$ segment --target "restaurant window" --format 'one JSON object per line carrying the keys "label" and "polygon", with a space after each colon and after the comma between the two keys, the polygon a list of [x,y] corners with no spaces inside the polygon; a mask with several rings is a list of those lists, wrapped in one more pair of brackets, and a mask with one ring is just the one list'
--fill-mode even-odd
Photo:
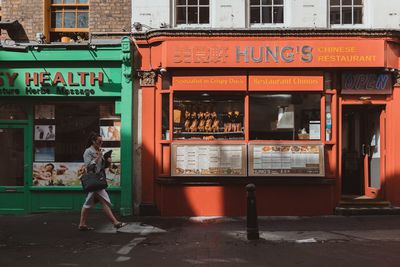
{"label": "restaurant window", "polygon": [[176,0],[176,24],[179,25],[203,24],[210,24],[210,9],[209,0]]}
{"label": "restaurant window", "polygon": [[88,39],[89,25],[88,26],[89,18],[89,0],[51,0],[50,5],[50,41],[61,41],[61,37],[67,37],[75,41],[78,41],[82,39]]}
{"label": "restaurant window", "polygon": [[[170,120],[169,119],[170,112],[170,107],[169,94],[162,94],[162,139],[164,140],[168,140],[170,139],[169,130],[169,124]],[[174,121],[180,122],[180,120],[181,110],[175,110],[174,108]]]}
{"label": "restaurant window", "polygon": [[250,95],[249,116],[250,127],[249,131],[251,140],[320,140],[321,111],[320,110],[321,94],[298,94],[254,94]]}
{"label": "restaurant window", "polygon": [[91,132],[97,132],[102,136],[104,153],[112,150],[112,163],[110,167],[106,169],[106,172],[109,185],[119,185],[120,177],[120,116],[115,114],[114,102],[93,103],[83,102],[65,102],[61,103],[42,103],[34,105],[34,112],[33,141],[34,146],[33,153],[33,186],[80,186],[80,176],[84,173],[85,169],[83,162],[83,153],[86,148],[87,141]]}
{"label": "restaurant window", "polygon": [[284,0],[250,0],[250,24],[278,24],[284,22]]}
{"label": "restaurant window", "polygon": [[189,140],[244,140],[244,94],[241,93],[205,92],[200,93],[178,92],[174,93],[173,108],[173,137],[176,141],[178,139]]}
{"label": "restaurant window", "polygon": [[363,0],[330,0],[330,25],[344,25],[363,24]]}

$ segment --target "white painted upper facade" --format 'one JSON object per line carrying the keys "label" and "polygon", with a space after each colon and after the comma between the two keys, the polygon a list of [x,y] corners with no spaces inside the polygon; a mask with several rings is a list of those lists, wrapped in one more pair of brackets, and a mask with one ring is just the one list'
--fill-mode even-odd
{"label": "white painted upper facade", "polygon": [[[224,28],[228,29],[237,28],[315,28],[378,29],[400,29],[400,0],[211,0],[132,0],[132,22],[139,22],[146,28],[158,28],[162,27],[177,28]],[[182,3],[186,3],[187,8],[192,7],[191,11],[194,11],[192,4],[197,2],[199,8],[203,8],[202,13],[207,12],[206,17],[207,23],[183,23],[178,21],[178,4],[182,9]],[[273,11],[271,16],[275,16],[274,3],[279,4],[282,1],[281,7],[283,11],[282,21],[267,23],[254,23],[254,14],[256,9]],[[333,23],[331,13],[335,6],[338,13],[341,13],[336,15],[340,22]],[[347,10],[347,19],[346,23],[341,23],[346,15],[344,10]],[[253,5],[258,1],[260,2],[259,7]],[[265,13],[259,12],[262,20]],[[203,4],[208,2],[208,6],[201,6]],[[253,11],[249,11],[252,3]],[[186,14],[191,13],[186,8]],[[358,12],[355,11],[354,7],[358,8]],[[353,18],[352,22],[348,21]],[[356,21],[358,16],[359,21]]]}

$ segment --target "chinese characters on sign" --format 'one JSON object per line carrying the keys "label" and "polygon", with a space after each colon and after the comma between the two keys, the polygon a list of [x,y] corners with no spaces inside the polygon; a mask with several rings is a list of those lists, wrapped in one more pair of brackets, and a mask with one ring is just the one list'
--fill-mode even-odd
{"label": "chinese characters on sign", "polygon": [[227,52],[228,48],[226,47],[221,47],[213,46],[215,47],[201,46],[190,47],[184,46],[174,48],[173,57],[173,62],[176,63],[225,63],[228,56]]}

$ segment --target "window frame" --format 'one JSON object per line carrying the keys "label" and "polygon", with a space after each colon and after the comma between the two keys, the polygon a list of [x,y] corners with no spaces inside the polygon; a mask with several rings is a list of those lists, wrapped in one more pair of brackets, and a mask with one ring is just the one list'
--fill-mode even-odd
{"label": "window frame", "polygon": [[[329,1],[328,10],[328,14],[329,26],[334,28],[338,28],[343,27],[341,28],[350,27],[355,27],[366,26],[366,18],[365,14],[366,8],[366,4],[364,0],[362,0],[362,4],[360,5],[356,5],[354,4],[354,0],[350,0],[352,1],[351,5],[343,5],[342,0],[339,0],[339,5],[332,5],[331,0]],[[350,7],[351,11],[352,23],[343,23],[343,7]],[[331,11],[332,7],[341,9],[340,10],[339,12],[340,16],[340,23],[337,23],[333,24],[331,18]],[[362,11],[361,23],[354,23],[354,17],[355,11],[354,13],[354,8],[358,8],[361,7]]]}
{"label": "window frame", "polygon": [[[76,27],[72,28],[58,27],[53,27],[52,22],[52,17],[53,13],[58,13],[53,11],[55,9],[59,8],[61,9],[60,13],[62,13],[62,24],[64,24],[64,20],[65,8],[69,9],[73,9],[75,14],[75,26],[79,25],[78,24],[78,18],[77,13],[79,12],[83,12],[87,11],[88,15],[88,19],[89,17],[90,0],[86,1],[88,2],[83,4],[82,3],[78,3],[77,4],[78,0],[75,0],[75,4],[67,4],[63,3],[59,4],[53,4],[51,0],[49,2],[49,16],[48,18],[49,32],[53,32],[57,33],[64,32],[89,32],[89,25],[85,28],[80,28]],[[62,0],[63,2],[66,0]]]}
{"label": "window frame", "polygon": [[[190,27],[210,27],[211,25],[211,0],[209,0],[209,1],[208,5],[201,5],[199,1],[198,4],[194,5],[189,5],[187,0],[185,5],[178,5],[177,0],[174,0],[174,4],[173,13],[174,23],[175,27],[179,28]],[[197,22],[199,23],[188,23],[188,8],[190,7],[197,7],[198,14],[197,17]],[[178,7],[185,7],[186,11],[186,23],[178,23],[177,20],[177,16],[178,12],[177,11]],[[208,14],[209,18],[208,19],[208,23],[200,23],[200,13],[199,11],[200,7],[208,7]]]}
{"label": "window frame", "polygon": [[[287,12],[287,5],[286,0],[282,0],[282,4],[274,4],[274,0],[271,0],[271,4],[269,5],[263,5],[260,0],[258,1],[260,1],[259,5],[252,5],[250,4],[250,0],[248,0],[248,6],[247,4],[248,10],[248,24],[250,28],[255,27],[255,28],[260,27],[276,27],[278,26],[282,27],[286,25],[285,19],[285,15]],[[271,23],[262,23],[262,8],[265,7],[271,7],[271,11],[272,21]],[[283,21],[278,23],[274,23],[274,7],[282,7],[283,11]],[[254,7],[259,7],[260,17],[260,23],[252,23],[251,20],[251,8]]]}

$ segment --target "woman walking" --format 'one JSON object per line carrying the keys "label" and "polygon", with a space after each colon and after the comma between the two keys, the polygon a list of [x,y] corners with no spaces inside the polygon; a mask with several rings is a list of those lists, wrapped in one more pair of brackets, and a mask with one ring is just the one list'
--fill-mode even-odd
{"label": "woman walking", "polygon": [[[108,194],[105,189],[93,192],[89,192],[83,205],[81,210],[80,221],[78,229],[82,231],[93,230],[94,228],[89,226],[86,224],[88,212],[90,208],[94,206],[97,202],[101,203],[103,210],[107,216],[113,224],[116,229],[118,229],[128,224],[118,221],[114,215],[111,209],[112,205]],[[91,133],[88,140],[85,151],[83,155],[84,163],[87,171],[104,172],[104,177],[105,175],[104,168],[111,162],[111,158],[108,159],[108,162],[105,161],[103,156],[101,147],[102,143],[102,138],[99,134],[95,133]]]}

